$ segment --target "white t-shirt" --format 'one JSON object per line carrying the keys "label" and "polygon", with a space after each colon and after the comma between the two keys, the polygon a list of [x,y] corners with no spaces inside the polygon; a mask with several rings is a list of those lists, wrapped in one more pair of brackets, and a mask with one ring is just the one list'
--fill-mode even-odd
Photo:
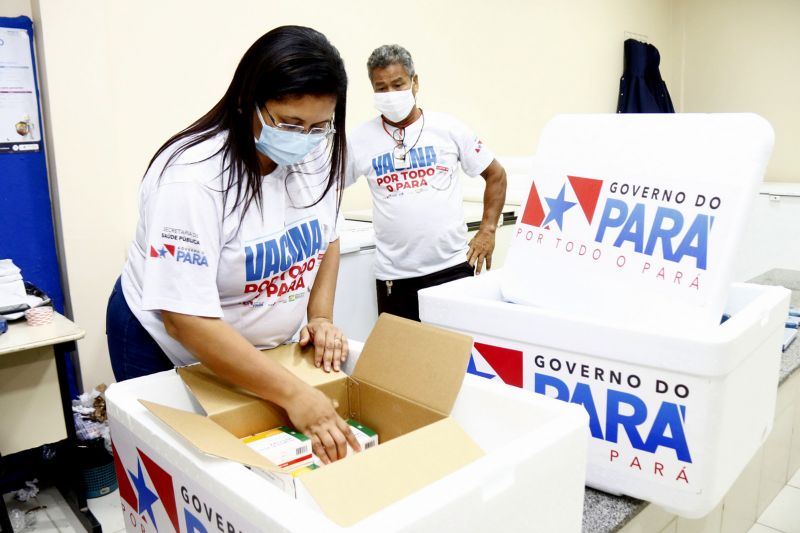
{"label": "white t-shirt", "polygon": [[395,128],[384,124],[380,116],[361,125],[349,137],[347,184],[352,184],[362,175],[367,177],[373,201],[373,222],[376,238],[376,277],[380,280],[402,279],[426,275],[467,261],[467,234],[463,211],[463,198],[456,167],[460,163],[464,173],[470,176],[479,176],[494,159],[494,155],[471,130],[455,118],[443,113],[425,112],[423,116],[405,129],[405,169],[396,164],[394,148],[396,143],[392,136]]}
{"label": "white t-shirt", "polygon": [[161,154],[147,172],[140,187],[139,221],[122,275],[123,294],[133,313],[177,366],[197,361],[183,346],[166,333],[160,310],[198,316],[222,318],[257,348],[271,348],[291,338],[304,319],[310,291],[328,245],[338,238],[336,227],[336,185],[315,206],[306,207],[321,197],[327,183],[329,164],[319,163],[325,160],[325,142],[298,166],[279,168],[262,178],[262,206],[259,210],[253,202],[244,214],[241,202],[231,211],[236,191],[229,193],[227,204],[223,207],[223,182],[227,183],[228,173],[221,178],[222,155],[213,155],[223,143],[224,136],[220,135],[185,151],[159,176],[173,147]]}

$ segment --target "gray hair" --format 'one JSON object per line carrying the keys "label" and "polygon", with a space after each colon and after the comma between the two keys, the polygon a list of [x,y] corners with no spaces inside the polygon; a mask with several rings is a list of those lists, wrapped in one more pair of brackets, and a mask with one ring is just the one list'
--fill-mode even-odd
{"label": "gray hair", "polygon": [[377,68],[385,68],[394,64],[399,64],[403,66],[409,78],[413,78],[415,72],[413,60],[409,52],[401,46],[396,44],[382,45],[374,50],[369,57],[367,63],[368,75],[371,81],[373,71]]}

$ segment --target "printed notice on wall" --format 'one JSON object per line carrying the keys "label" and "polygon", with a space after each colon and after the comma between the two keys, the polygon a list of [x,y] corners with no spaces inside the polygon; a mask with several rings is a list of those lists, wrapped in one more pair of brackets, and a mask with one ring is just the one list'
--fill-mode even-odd
{"label": "printed notice on wall", "polygon": [[28,152],[40,150],[41,133],[39,129],[38,111],[34,72],[28,32],[22,29],[0,28],[0,154]]}

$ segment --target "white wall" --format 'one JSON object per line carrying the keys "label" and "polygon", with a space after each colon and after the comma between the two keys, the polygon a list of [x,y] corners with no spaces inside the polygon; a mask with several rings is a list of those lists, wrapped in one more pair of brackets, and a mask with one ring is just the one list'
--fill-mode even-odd
{"label": "white wall", "polygon": [[749,111],[759,113],[771,122],[776,134],[776,143],[766,176],[767,181],[800,182],[800,103],[797,98],[800,93],[800,3],[796,0],[676,0],[677,21],[682,40],[684,64],[682,73],[684,94],[681,100],[681,112],[732,112]]}
{"label": "white wall", "polygon": [[682,62],[674,71],[681,81],[682,89],[680,112],[732,112],[749,111],[759,113],[770,121],[775,131],[775,147],[766,173],[764,191],[786,192],[789,196],[759,196],[742,239],[734,270],[735,279],[746,280],[774,267],[800,269],[800,199],[796,196],[800,187],[800,111],[800,69],[797,62],[800,54],[800,1],[789,0],[675,0],[676,54]]}
{"label": "white wall", "polygon": [[14,17],[23,15],[26,16],[31,17],[32,13],[31,2],[30,0],[2,0],[0,3],[0,17]]}

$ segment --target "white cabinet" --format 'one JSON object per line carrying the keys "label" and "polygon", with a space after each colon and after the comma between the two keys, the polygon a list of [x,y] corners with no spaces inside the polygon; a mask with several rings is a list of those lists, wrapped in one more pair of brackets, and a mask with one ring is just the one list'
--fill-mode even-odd
{"label": "white cabinet", "polygon": [[787,183],[769,182],[762,185],[747,227],[743,236],[736,262],[733,279],[740,281],[750,279],[770,269],[777,268],[800,270],[800,183]]}

